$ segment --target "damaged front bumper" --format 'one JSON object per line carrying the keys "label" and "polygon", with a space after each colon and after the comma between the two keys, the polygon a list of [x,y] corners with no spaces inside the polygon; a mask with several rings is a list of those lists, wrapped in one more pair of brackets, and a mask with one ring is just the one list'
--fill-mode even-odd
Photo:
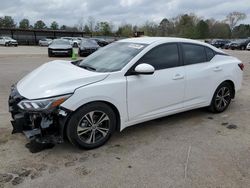
{"label": "damaged front bumper", "polygon": [[21,101],[26,99],[20,95],[16,88],[17,87],[12,87],[10,96],[9,97],[9,111],[11,114],[13,120],[11,122],[13,129],[12,134],[19,133],[24,133],[26,137],[30,140],[35,140],[40,143],[62,143],[64,139],[64,128],[70,115],[71,111],[60,107],[55,108],[51,110],[37,111],[28,111],[20,109],[18,103]]}

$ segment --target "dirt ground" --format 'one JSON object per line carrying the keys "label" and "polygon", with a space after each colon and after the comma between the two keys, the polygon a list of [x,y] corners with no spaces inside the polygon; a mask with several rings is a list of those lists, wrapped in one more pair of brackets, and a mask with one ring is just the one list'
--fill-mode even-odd
{"label": "dirt ground", "polygon": [[125,129],[123,132],[115,134],[105,146],[89,151],[76,149],[67,142],[37,153],[31,153],[25,146],[28,142],[22,134],[11,135],[11,126],[7,103],[10,86],[26,74],[43,63],[55,58],[47,58],[47,48],[37,47],[20,47],[0,47],[0,188],[5,187],[42,187],[107,187],[111,188],[122,187],[183,187],[187,188],[216,187],[250,187],[250,125],[249,121],[250,113],[250,51],[226,51],[240,59],[245,63],[244,80],[242,90],[238,93],[227,111],[220,114],[212,114],[203,109],[195,110],[148,122]]}

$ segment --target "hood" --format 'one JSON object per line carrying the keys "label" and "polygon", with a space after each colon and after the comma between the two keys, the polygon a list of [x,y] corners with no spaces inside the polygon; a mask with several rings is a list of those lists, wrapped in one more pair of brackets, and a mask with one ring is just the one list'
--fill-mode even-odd
{"label": "hood", "polygon": [[53,44],[48,47],[51,49],[70,49],[73,47],[70,45],[64,45],[54,44],[53,46]]}
{"label": "hood", "polygon": [[89,71],[74,65],[70,61],[56,60],[45,64],[39,67],[30,73],[22,79],[17,83],[17,89],[20,94],[24,97],[28,99],[34,99],[45,98],[64,94],[73,93],[77,88],[91,84],[105,79],[110,73],[101,73]]}

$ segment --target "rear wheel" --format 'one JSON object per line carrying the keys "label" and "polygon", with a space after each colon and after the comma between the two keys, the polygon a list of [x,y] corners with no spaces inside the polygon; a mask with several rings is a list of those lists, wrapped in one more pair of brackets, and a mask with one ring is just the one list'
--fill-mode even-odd
{"label": "rear wheel", "polygon": [[86,105],[82,107],[74,113],[70,119],[66,130],[68,139],[72,144],[84,149],[91,149],[96,148],[106,143],[109,139],[112,133],[114,132],[116,124],[116,118],[115,114],[111,108],[107,105],[103,103],[98,102],[92,103]]}
{"label": "rear wheel", "polygon": [[209,107],[209,110],[214,113],[220,113],[226,110],[228,107],[230,103],[233,96],[233,89],[230,83],[225,82],[220,85],[219,86],[216,90],[213,97],[212,101]]}

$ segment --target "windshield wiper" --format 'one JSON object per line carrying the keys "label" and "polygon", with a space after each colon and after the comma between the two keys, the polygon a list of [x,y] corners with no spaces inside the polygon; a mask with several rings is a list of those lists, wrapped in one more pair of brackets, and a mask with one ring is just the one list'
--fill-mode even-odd
{"label": "windshield wiper", "polygon": [[96,69],[95,68],[88,65],[79,65],[79,67],[92,71],[96,71]]}

